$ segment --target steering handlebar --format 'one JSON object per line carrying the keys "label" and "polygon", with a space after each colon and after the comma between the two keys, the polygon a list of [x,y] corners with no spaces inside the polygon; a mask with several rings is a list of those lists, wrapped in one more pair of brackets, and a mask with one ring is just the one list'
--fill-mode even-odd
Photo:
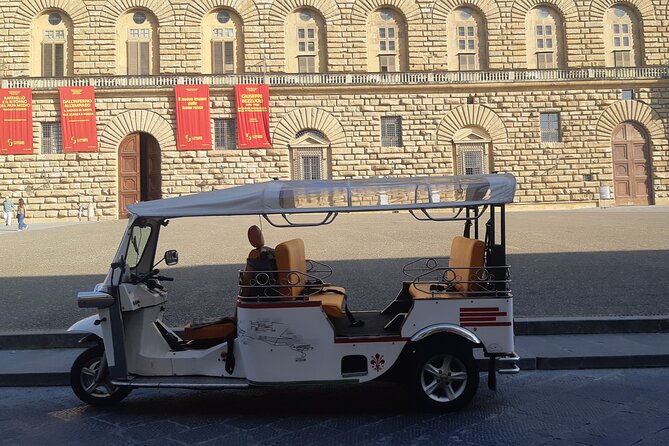
{"label": "steering handlebar", "polygon": [[151,289],[158,288],[163,288],[158,281],[173,281],[174,279],[170,277],[164,276],[159,275],[160,271],[159,269],[154,269],[147,274],[141,275],[131,275],[131,282],[134,284],[144,283],[148,287]]}

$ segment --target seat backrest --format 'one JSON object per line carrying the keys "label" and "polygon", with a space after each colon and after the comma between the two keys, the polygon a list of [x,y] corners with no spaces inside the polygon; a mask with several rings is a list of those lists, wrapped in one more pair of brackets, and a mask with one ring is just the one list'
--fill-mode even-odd
{"label": "seat backrest", "polygon": [[[252,225],[248,230],[247,234],[250,244],[255,248],[249,252],[244,271],[241,276],[241,285],[245,285],[240,290],[240,296],[247,297],[257,295],[265,295],[269,290],[266,289],[254,290],[248,287],[256,276],[254,272],[259,270],[266,271],[276,269],[269,265],[270,261],[264,259],[273,259],[273,249],[264,245],[264,237],[261,230],[258,226]],[[267,274],[263,274],[263,281],[266,282],[271,278]],[[268,265],[259,268],[253,264]]]}
{"label": "seat backrest", "polygon": [[294,239],[281,243],[275,247],[275,251],[278,273],[277,273],[279,284],[292,285],[279,288],[280,294],[284,296],[296,296],[301,295],[307,282],[306,269],[307,269],[304,243],[302,239]]}
{"label": "seat backrest", "polygon": [[484,242],[480,240],[467,238],[462,236],[456,236],[452,241],[449,265],[450,272],[448,279],[454,281],[454,286],[458,291],[463,292],[472,291],[477,289],[476,283],[470,283],[476,280],[477,276],[477,271],[484,266],[485,248]]}

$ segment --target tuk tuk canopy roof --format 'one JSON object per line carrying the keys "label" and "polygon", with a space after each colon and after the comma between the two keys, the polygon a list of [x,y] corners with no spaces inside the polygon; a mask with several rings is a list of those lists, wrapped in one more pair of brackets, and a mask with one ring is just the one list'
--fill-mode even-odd
{"label": "tuk tuk canopy roof", "polygon": [[513,201],[516,185],[515,177],[507,173],[486,175],[448,176],[335,180],[273,181],[234,187],[172,198],[143,202],[128,206],[128,211],[138,217],[153,217],[174,218],[178,217],[326,213],[390,210],[417,210],[440,209],[508,203]]}

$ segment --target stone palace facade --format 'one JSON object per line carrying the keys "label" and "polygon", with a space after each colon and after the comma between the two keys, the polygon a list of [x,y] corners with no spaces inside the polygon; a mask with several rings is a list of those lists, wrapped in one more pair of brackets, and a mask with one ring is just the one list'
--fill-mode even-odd
{"label": "stone palace facade", "polygon": [[[0,0],[0,77],[3,88],[32,88],[34,149],[32,155],[0,155],[0,194],[27,198],[32,218],[74,218],[92,202],[97,219],[114,219],[124,215],[119,198],[128,188],[120,178],[128,169],[138,178],[137,200],[168,197],[272,179],[384,177],[508,172],[518,177],[517,205],[569,207],[598,205],[601,186],[610,186],[614,205],[669,204],[669,0],[197,0]],[[62,86],[95,86],[99,152],[62,154],[58,88]],[[210,85],[213,151],[176,151],[175,84]],[[267,83],[270,87],[270,127],[273,148],[241,150],[236,148],[234,84]]]}

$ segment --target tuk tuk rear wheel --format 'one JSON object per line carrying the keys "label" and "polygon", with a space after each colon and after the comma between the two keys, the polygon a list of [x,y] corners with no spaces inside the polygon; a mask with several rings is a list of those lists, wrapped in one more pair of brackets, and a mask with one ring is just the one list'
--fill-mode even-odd
{"label": "tuk tuk rear wheel", "polygon": [[109,405],[118,403],[126,397],[133,390],[129,387],[119,387],[112,384],[107,374],[105,374],[100,382],[96,382],[96,376],[102,364],[102,360],[104,353],[104,348],[101,346],[96,346],[84,351],[75,361],[70,372],[70,380],[71,386],[74,392],[79,399],[88,404],[95,405]]}
{"label": "tuk tuk rear wheel", "polygon": [[450,351],[431,350],[418,353],[411,378],[414,391],[422,405],[430,409],[449,412],[461,409],[471,401],[476,393],[479,383],[479,372],[477,364],[470,349],[465,349]]}

